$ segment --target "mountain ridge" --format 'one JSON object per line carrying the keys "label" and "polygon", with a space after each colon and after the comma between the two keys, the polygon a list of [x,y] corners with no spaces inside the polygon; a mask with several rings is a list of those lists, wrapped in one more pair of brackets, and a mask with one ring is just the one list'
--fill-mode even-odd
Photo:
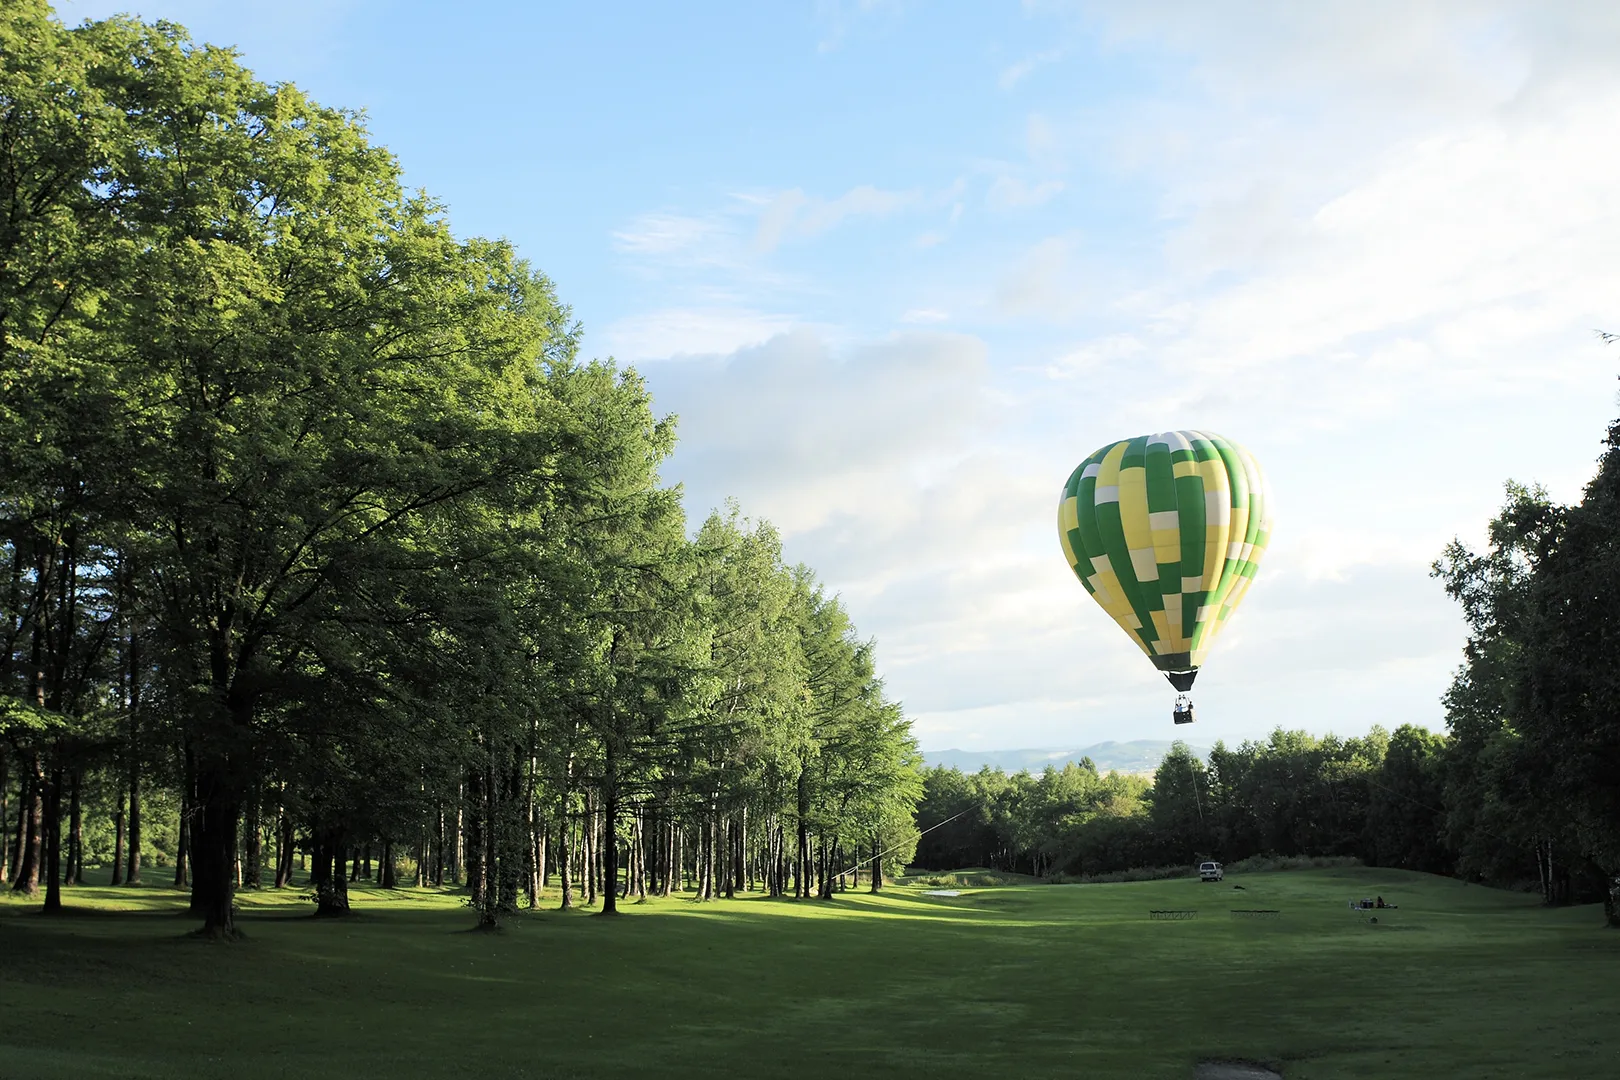
{"label": "mountain ridge", "polygon": [[[1134,740],[1125,742],[1107,741],[1076,749],[1042,748],[999,750],[971,750],[951,749],[923,752],[924,761],[928,767],[943,766],[971,773],[989,766],[1011,774],[1023,771],[1037,773],[1049,766],[1060,769],[1068,764],[1089,756],[1100,772],[1152,773],[1176,740]],[[1200,759],[1207,759],[1209,748],[1188,744]]]}

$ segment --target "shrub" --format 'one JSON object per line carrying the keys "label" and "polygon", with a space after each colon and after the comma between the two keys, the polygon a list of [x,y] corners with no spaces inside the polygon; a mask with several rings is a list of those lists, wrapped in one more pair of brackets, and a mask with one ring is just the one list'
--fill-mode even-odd
{"label": "shrub", "polygon": [[1173,879],[1196,876],[1196,870],[1183,865],[1168,865],[1164,866],[1139,867],[1096,874],[1058,874],[1046,879],[1049,884],[1094,884]]}

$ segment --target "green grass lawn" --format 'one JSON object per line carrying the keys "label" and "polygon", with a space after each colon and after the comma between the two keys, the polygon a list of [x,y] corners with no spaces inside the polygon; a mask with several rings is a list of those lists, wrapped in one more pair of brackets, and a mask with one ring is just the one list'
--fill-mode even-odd
{"label": "green grass lawn", "polygon": [[[1322,1077],[1620,1077],[1620,935],[1603,931],[1595,907],[1544,911],[1533,898],[1400,871],[1347,868],[1233,877],[1221,886],[1182,880],[1100,885],[994,887],[934,898],[913,887],[847,894],[832,902],[668,900],[629,906],[618,920],[549,911],[517,917],[503,934],[468,933],[472,918],[451,893],[355,889],[352,919],[314,921],[294,895],[243,894],[244,943],[223,946],[192,939],[174,889],[69,889],[75,913],[48,919],[15,900],[0,904],[0,1075],[23,1077],[352,1077],[891,1076],[1188,1077],[1201,1058],[1268,1062],[1293,1080]],[[1401,906],[1372,923],[1346,901],[1377,892]],[[1150,921],[1151,908],[1198,909],[1191,921]],[[1277,918],[1234,918],[1232,907],[1281,909]]]}

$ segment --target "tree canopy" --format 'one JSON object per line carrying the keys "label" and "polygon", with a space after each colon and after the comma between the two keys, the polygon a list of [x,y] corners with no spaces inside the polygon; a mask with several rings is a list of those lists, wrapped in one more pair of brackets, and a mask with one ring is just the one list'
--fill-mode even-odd
{"label": "tree canopy", "polygon": [[[707,895],[754,885],[823,896],[848,879],[844,863],[909,821],[919,784],[910,728],[875,676],[871,648],[807,568],[785,566],[774,529],[729,507],[689,537],[679,490],[659,478],[676,436],[635,371],[581,356],[582,332],[550,281],[504,242],[456,237],[441,204],[401,186],[399,164],[371,139],[357,114],[316,104],[291,84],[260,81],[230,50],[195,44],[179,26],[118,17],[64,28],[41,0],[21,0],[0,21],[0,526],[9,572],[0,667],[0,811],[15,786],[20,811],[0,869],[55,909],[84,862],[86,808],[112,819],[117,870],[134,881],[158,842],[211,936],[234,936],[233,891],[257,885],[267,844],[281,885],[302,852],[320,912],[347,911],[346,881],[376,852],[388,885],[403,854],[420,881],[465,880],[483,924],[538,897],[544,878],[561,875],[564,903],[673,889],[684,873]],[[154,832],[155,805],[178,824]]]}

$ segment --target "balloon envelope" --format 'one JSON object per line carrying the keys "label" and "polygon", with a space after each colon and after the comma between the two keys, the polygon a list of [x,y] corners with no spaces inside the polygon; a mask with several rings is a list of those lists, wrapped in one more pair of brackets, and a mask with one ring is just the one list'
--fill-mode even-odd
{"label": "balloon envelope", "polygon": [[1271,503],[1259,465],[1245,449],[1213,433],[1187,430],[1158,433],[1110,443],[1086,458],[1067,480],[1059,507],[1059,531],[1065,557],[1085,588],[1179,690],[1188,690],[1210,647],[1250,585],[1271,533]]}

